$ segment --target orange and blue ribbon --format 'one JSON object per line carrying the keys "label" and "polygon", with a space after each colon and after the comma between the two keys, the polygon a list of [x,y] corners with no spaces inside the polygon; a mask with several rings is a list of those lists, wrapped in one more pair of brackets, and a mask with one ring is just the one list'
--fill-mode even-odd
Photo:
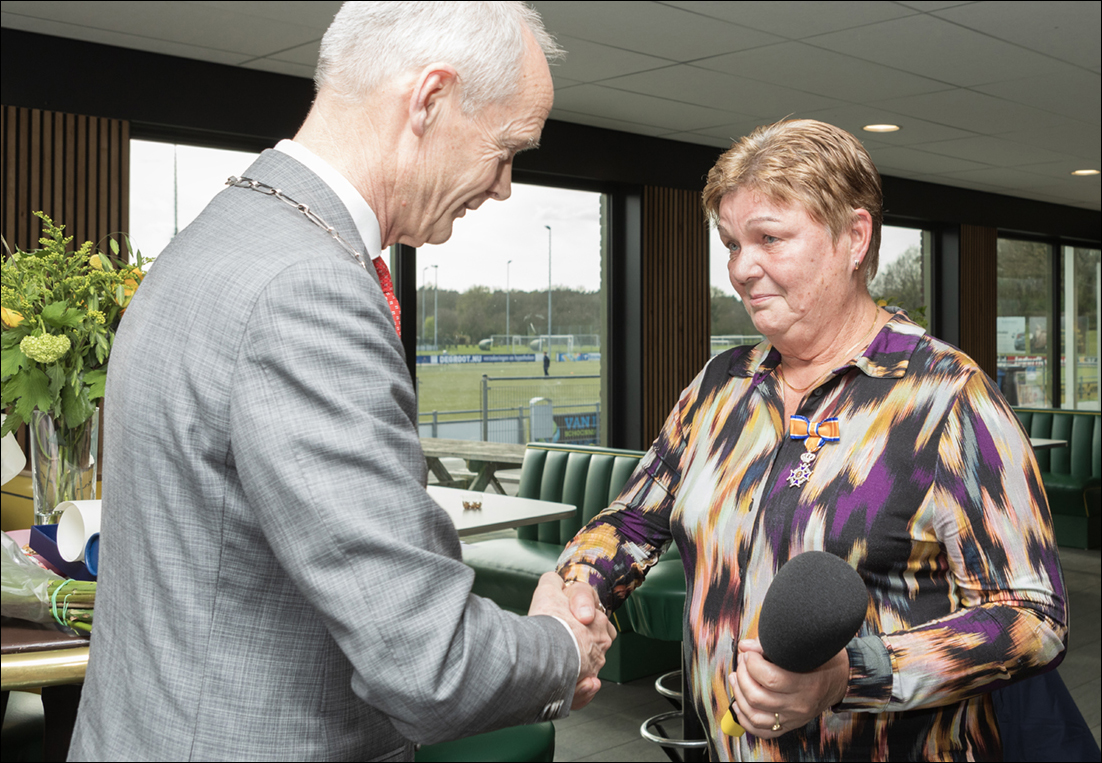
{"label": "orange and blue ribbon", "polygon": [[790,437],[794,440],[804,440],[806,450],[813,453],[818,451],[825,442],[838,442],[840,437],[839,419],[835,417],[828,418],[820,422],[812,422],[806,417],[798,415],[792,415],[790,421]]}

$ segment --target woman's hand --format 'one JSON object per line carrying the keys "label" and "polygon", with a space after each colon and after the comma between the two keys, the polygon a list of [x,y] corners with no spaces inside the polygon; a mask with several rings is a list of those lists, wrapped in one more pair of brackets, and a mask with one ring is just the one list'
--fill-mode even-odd
{"label": "woman's hand", "polygon": [[771,739],[803,726],[843,699],[848,685],[849,663],[847,652],[844,648],[821,667],[809,673],[796,673],[787,671],[767,661],[757,640],[743,640],[738,643],[737,670],[729,675],[728,682],[738,722],[750,733],[759,738]]}

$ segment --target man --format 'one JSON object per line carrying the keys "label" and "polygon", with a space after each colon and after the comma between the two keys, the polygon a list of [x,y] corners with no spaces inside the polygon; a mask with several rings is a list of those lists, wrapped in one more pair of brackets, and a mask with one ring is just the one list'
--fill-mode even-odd
{"label": "man", "polygon": [[347,3],[321,43],[317,99],[296,139],[265,153],[160,255],[129,309],[112,354],[106,408],[103,546],[96,633],[72,750],[73,758],[412,759],[412,742],[429,742],[560,715],[590,700],[613,630],[591,601],[572,617],[559,578],[545,575],[532,603],[531,617],[520,618],[470,594],[473,573],[464,565],[450,519],[425,494],[426,466],[416,433],[416,402],[399,343],[396,303],[384,293],[390,277],[373,259],[389,244],[447,241],[455,219],[489,199],[507,199],[514,153],[535,146],[552,103],[552,86],[544,52],[556,50],[533,11],[518,3]]}

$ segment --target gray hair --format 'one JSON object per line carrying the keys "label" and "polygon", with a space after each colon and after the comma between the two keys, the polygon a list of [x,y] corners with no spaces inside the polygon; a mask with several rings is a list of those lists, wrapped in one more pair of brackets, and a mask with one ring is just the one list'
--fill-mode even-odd
{"label": "gray hair", "polygon": [[348,98],[362,98],[392,78],[435,62],[447,62],[457,70],[461,87],[461,107],[469,114],[486,105],[515,95],[519,87],[519,68],[525,52],[525,29],[532,35],[550,62],[564,53],[545,29],[538,13],[525,2],[384,2],[360,1],[344,3],[322,40],[315,82],[318,91],[327,86]]}

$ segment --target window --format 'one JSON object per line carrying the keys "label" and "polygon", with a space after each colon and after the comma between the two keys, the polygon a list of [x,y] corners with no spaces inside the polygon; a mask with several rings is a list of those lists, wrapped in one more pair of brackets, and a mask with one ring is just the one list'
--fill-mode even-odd
{"label": "window", "polygon": [[147,259],[157,256],[178,232],[192,222],[218,192],[224,188],[224,182],[229,176],[242,174],[256,157],[256,153],[136,140],[130,142],[130,239]]}
{"label": "window", "polygon": [[756,329],[740,298],[735,291],[730,279],[727,265],[729,257],[728,251],[722,242],[717,229],[713,225],[710,230],[709,249],[710,259],[711,309],[711,352],[713,356],[732,347],[745,344],[755,344],[761,341],[763,337]]}
{"label": "window", "polygon": [[1052,311],[1052,294],[1051,287],[1053,247],[1048,243],[999,237],[997,245],[997,288],[996,349],[998,361],[998,384],[1010,405],[1026,407],[1050,407],[1052,399],[1049,357],[1051,349],[1050,340],[1056,341],[1049,322]]}
{"label": "window", "polygon": [[1062,329],[1060,406],[1065,409],[1100,410],[1099,382],[1099,360],[1102,353],[1099,343],[1099,315],[1102,310],[1102,268],[1099,250],[1064,245],[1062,266],[1063,278],[1061,320]]}
{"label": "window", "polygon": [[417,382],[420,436],[514,443],[545,441],[582,444],[604,444],[609,440],[601,422],[602,357],[602,194],[513,183],[511,199],[503,203],[489,202],[457,222],[447,243],[418,249],[419,286],[416,314],[403,323],[418,334]]}
{"label": "window", "polygon": [[889,305],[902,308],[913,321],[929,329],[928,312],[931,291],[931,259],[932,235],[930,231],[913,228],[883,225],[877,274],[869,285],[869,290],[872,297]]}

